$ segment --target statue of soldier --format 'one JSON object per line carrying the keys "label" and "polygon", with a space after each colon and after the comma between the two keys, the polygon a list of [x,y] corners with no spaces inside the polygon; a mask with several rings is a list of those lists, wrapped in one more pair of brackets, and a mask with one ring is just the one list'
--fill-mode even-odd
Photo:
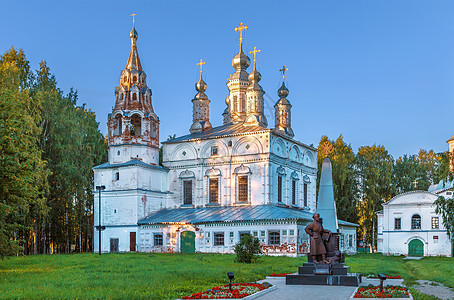
{"label": "statue of soldier", "polygon": [[310,254],[312,257],[314,263],[319,263],[317,259],[319,255],[323,258],[320,262],[326,263],[330,263],[326,258],[327,251],[323,240],[329,240],[331,233],[330,231],[323,228],[322,221],[319,214],[316,212],[313,216],[314,221],[305,228],[306,233],[311,236],[310,250]]}

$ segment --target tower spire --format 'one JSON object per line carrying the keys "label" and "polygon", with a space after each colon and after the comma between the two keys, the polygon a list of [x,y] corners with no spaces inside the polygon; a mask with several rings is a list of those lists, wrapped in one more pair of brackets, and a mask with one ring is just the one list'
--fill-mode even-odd
{"label": "tower spire", "polygon": [[200,67],[200,77],[199,81],[195,85],[196,91],[198,92],[192,100],[193,106],[193,123],[190,128],[191,133],[200,132],[213,128],[209,120],[209,105],[210,101],[205,93],[206,87],[207,89],[207,84],[203,81],[202,76],[202,66],[207,63],[200,59],[200,62],[196,64]]}
{"label": "tower spire", "polygon": [[247,102],[246,113],[247,113],[244,125],[255,126],[257,125],[267,127],[267,120],[264,114],[264,101],[263,96],[265,93],[259,82],[261,79],[261,75],[256,68],[257,54],[262,51],[254,47],[254,50],[249,52],[254,55],[254,67],[248,77],[250,83],[248,87],[246,92]]}
{"label": "tower spire", "polygon": [[289,95],[289,91],[285,85],[285,72],[289,69],[284,65],[282,69],[278,70],[282,73],[282,84],[278,91],[278,95],[280,99],[278,100],[274,106],[275,110],[275,127],[273,130],[278,133],[286,135],[292,138],[294,135],[293,129],[291,127],[291,108],[292,106],[290,102],[286,97]]}
{"label": "tower spire", "polygon": [[250,59],[243,51],[242,47],[243,37],[243,31],[249,28],[241,22],[239,26],[235,28],[235,31],[240,32],[240,46],[238,54],[235,55],[232,60],[232,66],[235,70],[235,73],[231,74],[227,82],[227,84],[229,91],[229,95],[226,100],[227,107],[223,114],[224,118],[224,124],[233,123],[239,123],[245,120],[247,111],[246,98],[246,90],[250,83],[248,79],[248,73],[246,71],[250,64]]}
{"label": "tower spire", "polygon": [[130,30],[131,48],[130,55],[129,55],[126,67],[127,68],[131,70],[137,69],[138,71],[142,71],[142,68],[137,48],[137,44],[138,34],[136,30],[135,29],[135,16],[138,15],[134,13],[130,15],[133,17],[133,27],[131,31]]}

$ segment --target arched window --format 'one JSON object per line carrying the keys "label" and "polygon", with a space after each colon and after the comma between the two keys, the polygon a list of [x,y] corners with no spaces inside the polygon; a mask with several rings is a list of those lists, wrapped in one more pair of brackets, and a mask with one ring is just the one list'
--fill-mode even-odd
{"label": "arched window", "polygon": [[133,82],[137,82],[137,76],[134,76],[133,78]]}
{"label": "arched window", "polygon": [[131,117],[131,135],[141,135],[141,117],[138,115],[136,114]]}
{"label": "arched window", "polygon": [[120,114],[118,114],[115,118],[114,127],[114,131],[113,131],[115,136],[121,135],[122,133],[122,118]]}
{"label": "arched window", "polygon": [[133,97],[132,95],[133,100],[137,100],[137,93],[133,93]]}
{"label": "arched window", "polygon": [[249,179],[251,172],[249,168],[246,166],[242,165],[239,167],[235,168],[234,172],[237,176],[237,181],[236,183],[237,187],[236,191],[237,197],[237,201],[235,202],[242,203],[246,203],[250,201],[249,196]]}
{"label": "arched window", "polygon": [[421,229],[421,216],[418,214],[416,214],[412,216],[411,223],[411,229]]}

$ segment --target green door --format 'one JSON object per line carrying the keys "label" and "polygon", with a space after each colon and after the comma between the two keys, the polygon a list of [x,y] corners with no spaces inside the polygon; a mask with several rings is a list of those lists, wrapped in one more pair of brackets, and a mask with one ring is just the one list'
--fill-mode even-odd
{"label": "green door", "polygon": [[191,231],[185,231],[181,233],[181,241],[180,252],[183,253],[195,253],[195,233]]}
{"label": "green door", "polygon": [[410,241],[408,248],[409,247],[408,255],[412,257],[422,257],[424,254],[424,247],[423,242],[418,239],[413,239],[415,240]]}

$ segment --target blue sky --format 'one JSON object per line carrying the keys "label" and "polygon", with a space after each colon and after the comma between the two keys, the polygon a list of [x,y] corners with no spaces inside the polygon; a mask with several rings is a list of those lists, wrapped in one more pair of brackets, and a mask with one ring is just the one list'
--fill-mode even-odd
{"label": "blue sky", "polygon": [[242,21],[249,27],[244,38],[245,50],[250,51],[255,47],[262,50],[258,57],[258,68],[262,75],[261,84],[265,91],[266,113],[270,126],[274,126],[273,107],[281,80],[279,70],[284,64],[290,68],[287,74],[295,138],[305,143],[317,145],[322,134],[336,139],[340,134],[356,149],[362,145],[383,144],[396,159],[400,155],[417,153],[420,148],[447,151],[446,141],[454,134],[453,116],[454,102],[454,1],[383,0],[333,1],[304,1],[38,1],[4,2],[0,14],[0,53],[12,47],[23,48],[34,69],[45,59],[57,78],[59,87],[66,92],[72,87],[79,92],[79,100],[95,111],[102,132],[106,133],[106,119],[114,103],[114,87],[119,85],[119,73],[125,66],[130,47],[129,32],[132,25],[130,14],[136,12],[136,28],[139,34],[138,46],[142,64],[148,76],[148,85],[152,89],[154,109],[161,121],[160,133],[162,142],[171,134],[186,135],[192,122],[192,99],[195,94],[194,85],[198,78],[198,60],[205,60],[204,79],[208,85],[207,94],[211,101],[210,118],[214,126],[221,125],[227,91],[226,80],[233,71],[231,60],[238,50],[238,35],[233,29]]}

